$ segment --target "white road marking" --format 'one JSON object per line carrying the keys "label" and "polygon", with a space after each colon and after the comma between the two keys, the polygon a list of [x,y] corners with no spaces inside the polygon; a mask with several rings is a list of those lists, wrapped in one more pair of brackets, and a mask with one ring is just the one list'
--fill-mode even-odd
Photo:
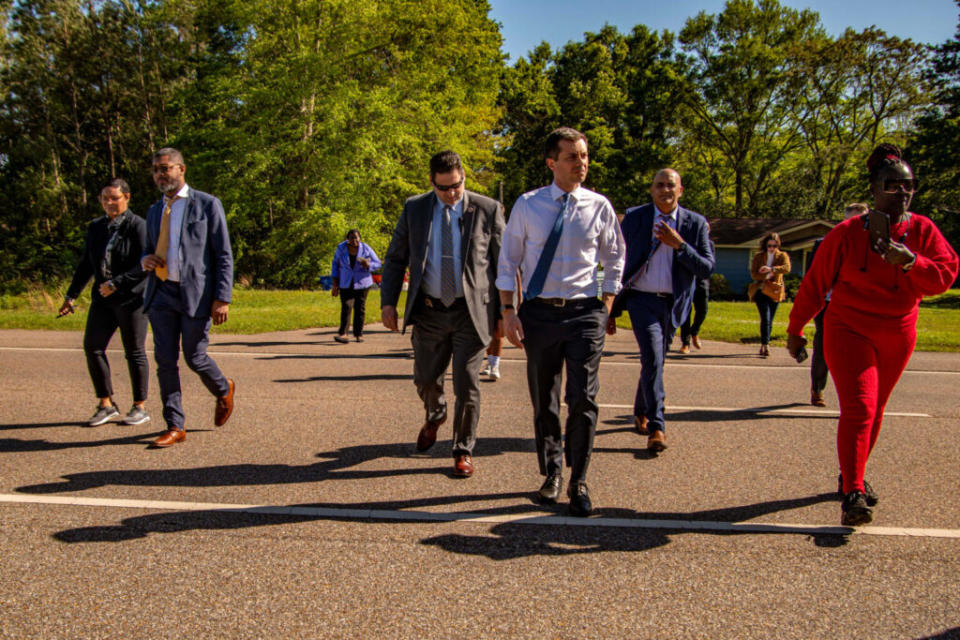
{"label": "white road marking", "polygon": [[[742,370],[754,371],[758,369],[771,370],[807,370],[806,365],[800,365],[791,363],[782,365],[758,365],[681,362],[667,361],[666,366],[670,368],[680,368]],[[208,351],[211,355],[262,358],[303,357],[310,357],[311,354],[289,352],[221,351],[214,344],[209,347]],[[20,347],[0,346],[0,351],[83,352],[82,348],[54,347]],[[903,375],[960,376],[960,371],[916,370],[907,369]],[[639,360],[626,362],[612,361],[608,359],[601,359],[601,366],[626,367],[640,368]],[[525,363],[525,359],[501,358],[501,363]],[[122,348],[107,349],[108,353],[122,354]],[[403,359],[403,355],[397,354],[396,359]],[[305,346],[311,346],[316,343],[304,343]]]}
{"label": "white road marking", "polygon": [[27,495],[21,494],[0,494],[0,503],[39,504],[169,511],[241,513],[284,516],[297,516],[320,519],[336,518],[430,522],[463,522],[483,524],[509,524],[551,526],[605,527],[640,529],[661,529],[687,531],[711,531],[729,533],[749,533],[858,535],[960,539],[960,530],[892,527],[864,527],[854,528],[839,526],[800,524],[750,522],[742,523],[709,521],[607,518],[578,518],[562,516],[492,515],[480,513],[449,513],[422,511],[266,505],[113,499],[105,498]]}
{"label": "white road marking", "polygon": [[[665,411],[706,411],[722,413],[747,413],[759,415],[771,415],[782,414],[809,417],[837,417],[841,414],[838,410],[824,409],[807,409],[803,408],[797,409],[784,408],[776,409],[760,409],[729,407],[676,406],[670,405],[665,407]],[[931,414],[920,413],[884,411],[884,417],[899,417],[932,418]],[[601,408],[633,410],[633,405],[623,404],[598,404]]]}

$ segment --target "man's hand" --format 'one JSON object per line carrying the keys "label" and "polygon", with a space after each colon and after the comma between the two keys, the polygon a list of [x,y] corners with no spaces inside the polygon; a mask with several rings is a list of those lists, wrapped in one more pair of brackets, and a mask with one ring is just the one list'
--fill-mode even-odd
{"label": "man's hand", "polygon": [[398,314],[395,306],[391,305],[384,305],[381,309],[381,316],[382,324],[389,330],[393,332],[399,332],[398,323]]}
{"label": "man's hand", "polygon": [[369,263],[370,265],[369,259],[368,259],[364,257],[359,257],[359,255],[356,259],[356,262],[361,265],[363,269],[369,269]]}
{"label": "man's hand", "polygon": [[65,299],[63,303],[59,309],[57,317],[61,317],[75,312],[75,308],[74,301],[67,299]]}
{"label": "man's hand", "polygon": [[220,325],[227,321],[229,310],[229,303],[217,300],[215,300],[212,305],[212,309],[211,316],[213,325]]}
{"label": "man's hand", "polygon": [[798,352],[799,354],[800,349],[805,347],[807,343],[807,339],[804,336],[788,335],[787,342],[787,349],[791,358],[796,359]]}
{"label": "man's hand", "polygon": [[606,327],[606,331],[607,335],[615,335],[617,330],[616,322],[616,318],[612,317],[608,317]]}
{"label": "man's hand", "polygon": [[333,284],[331,289],[331,293],[332,297],[337,297],[339,294],[339,286],[335,284]]}
{"label": "man's hand", "polygon": [[654,236],[662,243],[675,250],[680,248],[684,243],[682,237],[671,227],[667,224],[659,221],[654,226]]}
{"label": "man's hand", "polygon": [[503,334],[511,344],[523,350],[522,340],[524,339],[524,334],[521,322],[513,310],[505,310],[502,319],[502,328]]}
{"label": "man's hand", "polygon": [[881,239],[877,244],[881,250],[881,254],[884,260],[890,264],[897,266],[901,266],[909,264],[915,261],[916,257],[906,246],[901,243],[893,241],[888,241]]}
{"label": "man's hand", "polygon": [[99,286],[99,292],[101,296],[106,297],[114,293],[117,289],[111,281],[106,281]]}
{"label": "man's hand", "polygon": [[141,266],[144,271],[153,271],[156,267],[165,267],[165,260],[159,256],[151,254],[142,258],[141,262]]}

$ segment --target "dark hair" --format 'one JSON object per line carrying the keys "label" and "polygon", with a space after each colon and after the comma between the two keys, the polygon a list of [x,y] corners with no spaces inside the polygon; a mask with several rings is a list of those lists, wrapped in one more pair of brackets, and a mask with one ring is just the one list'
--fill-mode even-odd
{"label": "dark hair", "polygon": [[900,148],[890,143],[882,143],[877,145],[866,161],[866,165],[869,173],[869,179],[871,182],[875,179],[882,169],[900,164],[905,164],[909,169],[909,165],[904,161],[902,152]]}
{"label": "dark hair", "polygon": [[156,151],[153,155],[153,161],[157,160],[160,156],[167,156],[174,162],[178,164],[185,165],[183,156],[179,150],[171,147],[166,147]]}
{"label": "dark hair", "polygon": [[560,127],[551,132],[546,139],[544,147],[544,157],[555,159],[559,156],[561,140],[567,140],[573,142],[580,140],[587,142],[586,136],[582,133],[570,127]]}
{"label": "dark hair", "polygon": [[345,239],[349,239],[349,238],[352,234],[356,234],[358,239],[358,240],[362,240],[361,232],[357,229],[351,229],[345,234]]}
{"label": "dark hair", "polygon": [[437,174],[448,173],[456,169],[463,175],[463,169],[460,157],[457,153],[451,150],[446,150],[438,153],[431,157],[430,162],[430,175],[431,181]]}
{"label": "dark hair", "polygon": [[130,195],[131,189],[126,181],[120,178],[114,178],[107,183],[102,187],[101,192],[108,188],[115,188],[119,189],[122,193]]}
{"label": "dark hair", "polygon": [[767,251],[767,244],[771,239],[776,241],[779,248],[781,245],[781,240],[779,234],[776,232],[768,232],[763,238],[760,243],[761,251]]}

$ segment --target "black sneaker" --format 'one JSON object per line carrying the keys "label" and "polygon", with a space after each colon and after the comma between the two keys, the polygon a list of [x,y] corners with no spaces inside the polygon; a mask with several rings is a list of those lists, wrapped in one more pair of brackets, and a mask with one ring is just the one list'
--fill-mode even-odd
{"label": "black sneaker", "polygon": [[[879,501],[879,496],[868,482],[864,479],[864,493],[866,497],[866,501],[868,506],[872,507],[877,505]],[[841,500],[843,499],[843,484],[842,473],[838,477],[838,495]]]}
{"label": "black sneaker", "polygon": [[120,416],[120,412],[115,405],[111,404],[110,406],[104,407],[98,407],[96,412],[88,421],[88,426],[93,427],[99,426],[111,421]]}
{"label": "black sneaker", "polygon": [[122,423],[126,425],[139,425],[150,421],[150,416],[146,409],[138,406],[134,404],[126,416],[123,418]]}
{"label": "black sneaker", "polygon": [[841,524],[845,526],[859,526],[872,522],[872,509],[868,506],[865,493],[858,491],[853,491],[844,495],[842,503],[842,513]]}

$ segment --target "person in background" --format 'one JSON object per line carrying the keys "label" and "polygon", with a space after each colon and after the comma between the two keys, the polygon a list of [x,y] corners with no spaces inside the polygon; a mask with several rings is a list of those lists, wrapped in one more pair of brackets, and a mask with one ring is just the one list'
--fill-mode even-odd
{"label": "person in background", "polygon": [[347,234],[345,240],[338,245],[333,258],[331,274],[333,280],[331,293],[334,298],[339,296],[341,304],[341,314],[339,330],[334,339],[341,343],[348,343],[346,334],[352,310],[353,313],[353,334],[357,342],[363,342],[362,336],[365,319],[365,306],[367,294],[373,283],[372,272],[380,268],[381,263],[375,251],[368,245],[362,242],[360,231],[352,228]]}
{"label": "person in background", "polygon": [[775,232],[771,232],[764,236],[760,244],[760,250],[752,260],[750,272],[754,281],[750,286],[751,300],[755,302],[760,316],[760,333],[761,345],[759,355],[764,358],[769,356],[769,342],[771,337],[774,317],[779,303],[785,299],[784,275],[788,274],[791,269],[789,255],[780,249],[781,243],[779,235]]}
{"label": "person in background", "polygon": [[143,292],[146,273],[140,268],[140,260],[146,241],[146,221],[128,210],[131,192],[126,181],[118,178],[109,181],[100,192],[100,202],[106,215],[96,219],[88,226],[84,248],[59,313],[59,317],[75,312],[75,301],[92,276],[94,280],[83,343],[88,369],[99,403],[95,413],[88,421],[88,426],[98,426],[120,417],[120,411],[114,402],[110,369],[105,350],[115,332],[119,328],[129,371],[133,396],[133,405],[121,422],[128,425],[139,425],[151,420],[145,406],[148,394],[148,365],[145,347],[148,320],[143,310]]}
{"label": "person in background", "polygon": [[787,330],[787,349],[793,358],[806,343],[802,328],[823,308],[827,292],[833,290],[824,319],[824,352],[841,405],[837,431],[837,446],[840,469],[841,524],[853,527],[871,522],[879,496],[865,480],[865,466],[878,438],[886,404],[915,347],[919,304],[923,296],[941,294],[956,280],[960,264],[957,254],[930,219],[908,211],[918,181],[897,147],[881,143],[866,160],[874,208],[869,213],[843,221],[827,234],[795,298]]}
{"label": "person in background", "polygon": [[703,347],[699,337],[699,332],[706,317],[708,309],[710,277],[698,279],[694,293],[692,305],[692,311],[680,328],[682,346],[679,353],[689,354],[691,345],[699,350]]}
{"label": "person in background", "polygon": [[[824,308],[814,317],[815,332],[811,357],[811,405],[825,408],[826,404],[823,393],[826,385],[829,370],[827,366],[823,350],[823,319],[829,304],[831,293],[828,291],[825,297]],[[854,216],[866,214],[869,208],[866,204],[857,202],[846,206],[844,212],[844,219],[848,219]],[[819,238],[813,246],[811,261],[816,256],[823,239]]]}

